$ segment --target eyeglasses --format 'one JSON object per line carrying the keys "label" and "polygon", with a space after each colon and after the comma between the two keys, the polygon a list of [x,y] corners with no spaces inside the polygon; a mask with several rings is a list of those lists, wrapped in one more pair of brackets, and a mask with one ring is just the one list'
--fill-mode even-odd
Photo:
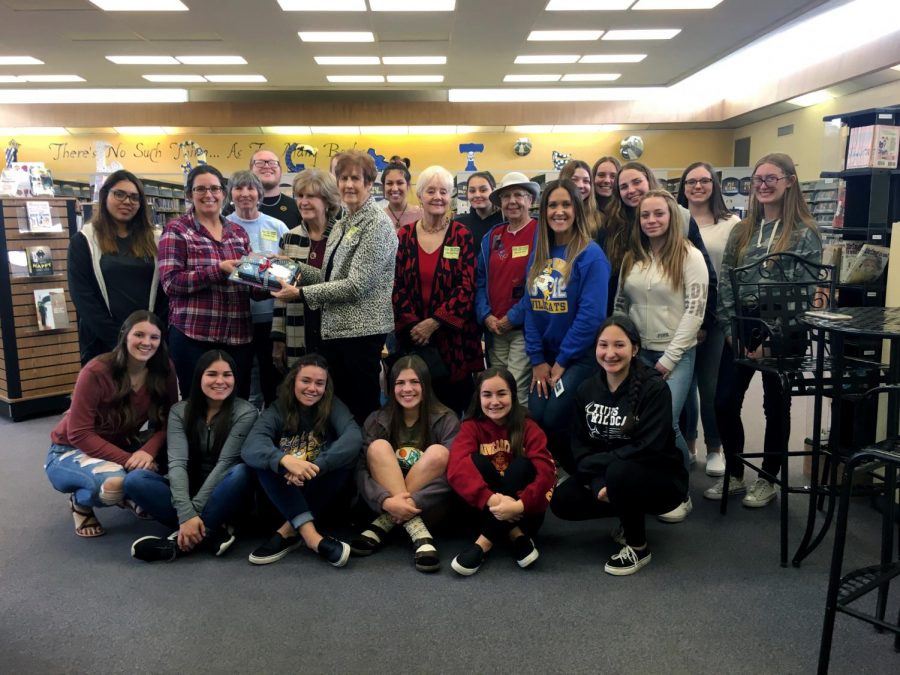
{"label": "eyeglasses", "polygon": [[764,182],[767,187],[775,187],[779,181],[784,179],[787,177],[785,176],[768,175],[763,177],[757,176],[753,176],[751,180],[753,187],[760,187]]}
{"label": "eyeglasses", "polygon": [[134,204],[140,204],[141,200],[141,195],[138,193],[131,193],[121,190],[116,189],[111,191],[112,196],[119,201],[122,202],[128,201]]}
{"label": "eyeglasses", "polygon": [[253,160],[252,165],[258,168],[268,167],[273,168],[280,166],[279,160]]}
{"label": "eyeglasses", "polygon": [[711,178],[702,178],[698,179],[688,179],[683,182],[686,187],[693,187],[697,185],[708,186],[713,182]]}
{"label": "eyeglasses", "polygon": [[196,195],[204,195],[208,193],[215,195],[221,194],[225,191],[221,185],[213,185],[211,186],[196,186],[192,187],[191,192]]}

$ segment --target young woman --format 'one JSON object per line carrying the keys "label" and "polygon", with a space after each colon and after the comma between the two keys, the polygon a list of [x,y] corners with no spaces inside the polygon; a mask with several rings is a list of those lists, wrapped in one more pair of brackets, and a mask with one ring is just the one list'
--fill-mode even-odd
{"label": "young woman", "polygon": [[556,481],[556,472],[553,459],[547,449],[547,438],[538,425],[528,417],[526,408],[519,403],[516,394],[516,381],[507,369],[491,368],[478,375],[476,393],[471,402],[466,417],[452,446],[447,474],[450,485],[466,502],[480,512],[479,536],[473,545],[455,557],[451,564],[454,571],[466,577],[476,573],[493,546],[504,541],[511,541],[514,557],[521,568],[529,567],[540,556],[533,539],[541,525]]}
{"label": "young woman", "polygon": [[587,163],[581,160],[570,160],[563,168],[559,175],[559,180],[566,179],[571,180],[576,186],[581,197],[585,216],[591,236],[596,239],[601,229],[603,218],[597,204],[595,194],[591,168]]}
{"label": "young woman", "polygon": [[[764,156],[756,163],[752,175],[752,191],[747,216],[736,225],[728,237],[722,261],[722,275],[729,279],[731,269],[753,263],[771,253],[783,251],[795,253],[812,262],[820,263],[822,255],[821,239],[815,222],[801,193],[793,160],[785,154],[775,153]],[[732,320],[735,302],[730,284],[723,284],[718,302],[718,322],[724,332],[727,345],[722,352],[716,394],[716,416],[726,461],[726,475],[703,494],[709,499],[721,499],[725,480],[729,480],[729,494],[746,494],[741,502],[747,507],[764,507],[776,498],[773,482],[760,475],[748,491],[743,479],[744,465],[734,457],[744,449],[744,433],[741,417],[743,399],[755,371],[748,367],[735,364],[732,348]],[[787,450],[790,432],[782,423],[783,410],[790,407],[791,398],[782,391],[777,374],[762,374],[763,408],[766,421],[762,472],[776,478],[780,468],[779,454]]]}
{"label": "young woman", "polygon": [[381,173],[384,196],[387,202],[384,209],[396,230],[410,223],[414,223],[422,217],[422,208],[418,206],[411,206],[408,201],[411,176],[408,168],[405,164],[391,162]]}
{"label": "young woman", "polygon": [[[688,448],[679,428],[679,417],[691,383],[698,332],[702,323],[708,289],[708,275],[702,255],[684,238],[680,211],[673,197],[665,190],[651,190],[642,196],[638,206],[640,228],[634,231],[629,249],[624,258],[614,310],[614,314],[628,316],[638,329],[644,349],[640,353],[641,361],[661,373],[671,392],[672,423],[678,448],[682,451],[686,468],[690,463]],[[681,507],[675,512],[660,517],[667,522],[678,522],[684,519],[692,506],[688,495]]]}
{"label": "young woman", "polygon": [[613,196],[616,190],[616,180],[621,164],[617,158],[612,156],[602,156],[593,165],[592,172],[597,208],[607,217],[614,202]]}
{"label": "young woman", "polygon": [[157,264],[157,236],[152,226],[142,183],[133,173],[123,170],[111,173],[100,189],[97,209],[92,221],[72,237],[68,251],[68,273],[69,289],[79,317],[78,326],[82,365],[115,347],[121,324],[133,312],[140,309],[153,311],[165,325],[167,312],[167,298],[160,288]]}
{"label": "young woman", "polygon": [[300,358],[279,387],[277,401],[260,416],[247,437],[242,452],[243,460],[255,470],[264,492],[287,520],[269,540],[250,554],[249,561],[260,566],[281,560],[289,551],[304,544],[336,568],[346,565],[350,552],[349,544],[319,533],[314,520],[327,510],[346,481],[358,456],[362,441],[360,431],[348,408],[334,396],[327,362],[319,355],[311,354]]}
{"label": "young woman", "polygon": [[635,573],[651,560],[645,529],[645,514],[662,514],[678,506],[687,490],[688,476],[681,452],[676,448],[671,419],[671,393],[659,373],[640,361],[641,339],[637,329],[627,317],[614,316],[603,323],[596,342],[596,357],[602,370],[580,386],[575,398],[576,416],[572,433],[572,443],[577,470],[555,490],[551,503],[552,512],[563,520],[582,520],[617,516],[622,524],[612,537],[622,548],[608,559],[604,570],[611,575],[621,576]]}
{"label": "young woman", "polygon": [[146,536],[136,540],[131,547],[132,557],[149,562],[174,560],[178,555],[189,553],[201,544],[217,556],[222,555],[235,541],[229,520],[241,506],[250,483],[250,470],[240,460],[241,447],[257,416],[257,408],[246,401],[235,397],[235,363],[229,354],[219,350],[212,350],[202,355],[196,366],[189,399],[172,405],[168,418],[167,437],[168,477],[146,470],[133,471],[125,477],[125,494],[147,513],[166,526],[175,530],[169,537]]}
{"label": "young woman", "polygon": [[[69,411],[51,432],[51,444],[44,468],[53,487],[62,493],[69,493],[76,534],[82,537],[96,537],[105,534],[92,508],[124,504],[123,482],[128,472],[140,469],[157,470],[156,458],[166,439],[166,421],[170,407],[178,398],[175,373],[162,338],[163,324],[155,315],[145,310],[138,310],[129,315],[121,327],[117,343],[112,351],[92,359],[80,372],[73,393]],[[147,432],[140,431],[147,424]]]}
{"label": "young woman", "polygon": [[[698,421],[702,419],[706,450],[706,474],[719,477],[725,473],[725,462],[721,450],[721,443],[715,418],[715,395],[719,364],[724,343],[724,333],[716,323],[710,323],[705,332],[701,331],[696,353],[694,376],[682,415],[682,431],[692,456],[696,456],[696,442],[698,435]],[[679,205],[688,208],[699,229],[717,277],[721,278],[721,262],[728,236],[739,218],[727,209],[722,193],[719,178],[713,167],[705,162],[695,162],[686,168],[681,178],[677,199]],[[728,284],[729,280],[723,278],[723,283]]]}
{"label": "young woman", "polygon": [[424,521],[444,504],[450,492],[446,477],[449,448],[459,430],[459,421],[455,414],[437,400],[432,392],[430,375],[424,361],[418,355],[401,356],[394,364],[388,377],[390,397],[386,405],[369,416],[364,427],[364,453],[358,464],[356,477],[360,495],[369,508],[379,515],[351,544],[351,550],[355,555],[366,556],[376,551],[383,543],[388,533],[398,524],[402,525],[413,542],[415,568],[422,572],[434,572],[440,570],[440,561],[431,535]]}
{"label": "young woman", "polygon": [[597,369],[592,349],[597,329],[606,315],[607,288],[610,271],[609,263],[600,247],[592,240],[584,216],[580,194],[571,180],[550,181],[541,198],[537,235],[526,285],[529,301],[525,314],[525,335],[526,351],[533,367],[528,408],[534,419],[549,436],[551,452],[565,469],[572,469],[572,458],[568,447],[567,432],[573,394],[579,385]]}
{"label": "young woman", "polygon": [[486,234],[491,231],[493,227],[504,221],[504,215],[491,198],[492,194],[496,187],[496,180],[490,172],[485,171],[474,173],[468,177],[466,184],[466,194],[470,207],[468,213],[457,216],[455,220],[468,228],[472,235],[474,246],[478,250]]}

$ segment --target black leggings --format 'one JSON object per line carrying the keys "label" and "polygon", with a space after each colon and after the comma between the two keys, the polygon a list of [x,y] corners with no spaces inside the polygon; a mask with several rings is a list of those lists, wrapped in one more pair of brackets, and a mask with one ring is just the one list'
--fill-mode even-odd
{"label": "black leggings", "polygon": [[606,474],[608,502],[599,501],[591,489],[574,476],[569,478],[555,489],[550,506],[554,514],[561,519],[576,521],[612,517],[620,517],[623,526],[626,542],[632,546],[642,546],[646,543],[645,514],[661,514],[672,510],[682,502],[687,491],[687,485],[681,480],[673,480],[671,473],[640,462],[616,459],[608,466]]}
{"label": "black leggings", "polygon": [[[492,491],[517,499],[517,494],[536,479],[536,470],[531,461],[523,457],[513,459],[502,475],[495,468],[489,457],[479,454],[472,454],[472,461]],[[527,515],[518,521],[499,521],[490,511],[486,505],[481,512],[481,525],[480,534],[493,543],[508,540],[509,532],[516,527],[520,527],[528,536],[534,536],[540,528],[544,519],[544,513]]]}

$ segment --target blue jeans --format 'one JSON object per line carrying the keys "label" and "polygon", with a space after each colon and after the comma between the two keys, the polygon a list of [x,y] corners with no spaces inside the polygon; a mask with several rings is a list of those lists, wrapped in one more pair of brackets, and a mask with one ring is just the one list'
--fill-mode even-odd
{"label": "blue jeans", "polygon": [[256,474],[265,493],[284,518],[296,528],[321,516],[337,497],[350,475],[352,469],[348,467],[334,470],[310,480],[302,487],[288,484],[282,474],[278,474],[268,469],[256,469]]}
{"label": "blue jeans", "polygon": [[[679,427],[679,418],[690,388],[691,381],[693,377],[696,348],[692,348],[684,352],[681,359],[666,381],[671,393],[672,404],[673,427],[675,434],[676,446],[682,451],[686,468],[690,466],[690,456],[686,441]],[[652,368],[665,352],[659,351],[641,350],[638,355],[644,363]]]}
{"label": "blue jeans", "polygon": [[53,487],[61,493],[72,493],[76,505],[86,508],[109,506],[100,499],[101,487],[105,481],[111,478],[126,478],[126,470],[121,465],[105,460],[92,457],[73,447],[53,443],[50,447],[44,468]]}
{"label": "blue jeans", "polygon": [[724,333],[715,325],[707,334],[705,341],[697,345],[694,375],[680,422],[684,437],[690,442],[696,441],[698,437],[698,422],[702,421],[705,444],[707,448],[721,448],[721,440],[716,422],[715,403],[716,389],[721,356],[724,345]]}
{"label": "blue jeans", "polygon": [[[170,528],[179,529],[179,522],[176,510],[172,507],[172,497],[168,478],[147,470],[136,470],[126,475],[124,487],[126,495],[158,521]],[[242,505],[249,488],[252,474],[250,468],[241,463],[235,465],[229,469],[210,495],[200,514],[205,527],[209,530],[213,530],[229,522],[230,518]]]}

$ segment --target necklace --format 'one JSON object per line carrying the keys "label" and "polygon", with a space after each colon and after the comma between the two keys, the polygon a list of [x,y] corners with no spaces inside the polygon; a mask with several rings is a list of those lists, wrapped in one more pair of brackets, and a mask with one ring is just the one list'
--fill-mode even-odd
{"label": "necklace", "polygon": [[261,201],[262,205],[271,207],[276,205],[280,202],[281,198],[280,194],[275,197],[275,201],[271,203],[266,202],[266,198],[264,195]]}
{"label": "necklace", "polygon": [[398,217],[388,203],[387,209],[392,218],[394,219],[396,228],[400,228],[400,222],[406,212],[408,208],[408,201]]}
{"label": "necklace", "polygon": [[437,227],[433,229],[429,229],[425,224],[424,219],[418,221],[422,228],[423,232],[430,234],[435,234],[440,232],[447,228],[449,224],[449,217],[445,216]]}

